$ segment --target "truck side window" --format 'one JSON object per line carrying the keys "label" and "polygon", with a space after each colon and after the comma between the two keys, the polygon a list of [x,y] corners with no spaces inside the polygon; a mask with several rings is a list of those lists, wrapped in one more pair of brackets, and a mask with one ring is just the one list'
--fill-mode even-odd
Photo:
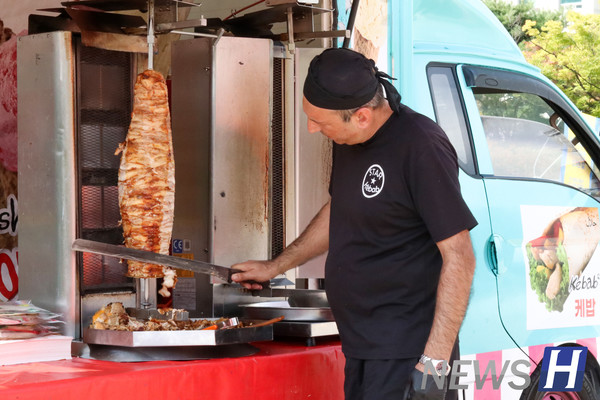
{"label": "truck side window", "polygon": [[557,115],[547,102],[535,94],[510,92],[494,89],[473,87],[473,91],[479,110],[490,154],[495,176],[549,180],[574,187],[594,196],[600,195],[600,184],[598,170],[592,162],[590,157],[571,130]]}
{"label": "truck side window", "polygon": [[444,130],[457,153],[459,164],[468,174],[475,174],[475,169],[467,125],[455,78],[454,71],[451,67],[445,66],[434,66],[427,69],[429,80],[437,122]]}

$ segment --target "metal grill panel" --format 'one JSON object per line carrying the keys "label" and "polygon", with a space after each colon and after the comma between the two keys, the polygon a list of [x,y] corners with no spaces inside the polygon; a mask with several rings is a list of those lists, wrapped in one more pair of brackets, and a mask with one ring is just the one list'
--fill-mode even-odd
{"label": "metal grill panel", "polygon": [[276,257],[283,251],[285,244],[285,218],[284,195],[285,178],[284,125],[284,68],[284,60],[276,57],[273,61],[273,106],[272,129],[272,146],[271,150],[272,168],[272,199],[271,254],[272,258]]}
{"label": "metal grill panel", "polygon": [[[127,53],[110,51],[78,45],[77,57],[78,151],[79,185],[79,237],[114,244],[121,244],[123,240],[118,203],[118,172],[120,157],[114,154],[119,144],[125,140],[130,120],[132,104],[132,56]],[[125,263],[113,258],[83,253],[79,261],[82,293],[122,290],[130,290],[133,286],[132,279],[125,277],[127,270]]]}

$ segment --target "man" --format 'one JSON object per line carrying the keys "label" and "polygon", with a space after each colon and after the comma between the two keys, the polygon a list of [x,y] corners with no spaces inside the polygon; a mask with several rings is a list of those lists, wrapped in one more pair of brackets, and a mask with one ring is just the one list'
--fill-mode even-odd
{"label": "man", "polygon": [[[469,232],[477,223],[465,204],[460,192],[456,154],[443,131],[433,121],[401,104],[399,95],[384,73],[378,71],[373,61],[349,49],[328,49],[312,60],[304,87],[303,109],[308,118],[308,130],[312,133],[319,131],[334,141],[330,193],[331,197],[300,236],[276,259],[268,261],[250,261],[233,266],[245,272],[233,275],[232,279],[248,288],[257,289],[261,286],[247,280],[266,281],[328,250],[325,272],[326,292],[337,323],[346,360],[344,389],[347,399],[405,399],[410,386],[420,388],[421,380],[415,378],[415,368],[422,372],[428,359],[449,361],[466,308],[475,264]],[[443,398],[443,393],[428,398]]]}

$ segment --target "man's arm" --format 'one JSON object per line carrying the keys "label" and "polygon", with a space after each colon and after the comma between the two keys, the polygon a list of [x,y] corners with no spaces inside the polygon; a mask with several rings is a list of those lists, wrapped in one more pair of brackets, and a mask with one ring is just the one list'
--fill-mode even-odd
{"label": "man's arm", "polygon": [[244,281],[252,280],[258,282],[264,282],[290,269],[302,264],[315,257],[327,251],[329,243],[329,228],[330,202],[327,202],[312,220],[307,227],[298,238],[291,243],[280,255],[273,260],[267,261],[248,261],[234,265],[231,267],[245,272],[232,274],[232,280],[241,284],[248,289],[261,289],[261,284],[251,284]]}
{"label": "man's arm", "polygon": [[[449,360],[452,350],[466,311],[475,267],[475,259],[470,238],[469,231],[465,230],[455,235],[437,243],[443,259],[443,263],[437,293],[435,313],[432,329],[425,347],[424,354],[434,359]],[[423,371],[423,365],[417,363],[417,369]]]}

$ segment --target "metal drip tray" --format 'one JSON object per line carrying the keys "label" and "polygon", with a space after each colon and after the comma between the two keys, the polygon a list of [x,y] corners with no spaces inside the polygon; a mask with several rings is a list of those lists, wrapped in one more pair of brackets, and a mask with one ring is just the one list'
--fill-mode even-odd
{"label": "metal drip tray", "polygon": [[293,307],[286,301],[276,301],[274,302],[264,302],[241,305],[242,310],[245,317],[253,319],[269,319],[284,315],[284,322],[293,321],[306,321],[310,322],[325,321],[335,321],[330,307]]}
{"label": "metal drip tray", "polygon": [[85,343],[129,347],[155,347],[190,346],[214,346],[231,344],[248,343],[258,341],[268,341],[273,340],[273,325],[268,326],[213,330],[192,330],[170,331],[129,331],[101,330],[89,328],[83,330],[83,340]]}
{"label": "metal drip tray", "polygon": [[174,361],[242,357],[249,356],[259,352],[258,348],[246,343],[234,344],[218,346],[189,346],[167,347],[138,347],[112,346],[81,343],[76,346],[75,353],[78,357],[99,360],[115,362],[136,362],[166,360]]}
{"label": "metal drip tray", "polygon": [[248,318],[267,319],[282,315],[285,317],[283,321],[275,323],[273,326],[275,337],[304,338],[309,339],[306,344],[314,346],[314,338],[318,337],[338,335],[338,330],[330,307],[293,307],[286,301],[272,301],[270,302],[265,302],[242,305],[243,315]]}

